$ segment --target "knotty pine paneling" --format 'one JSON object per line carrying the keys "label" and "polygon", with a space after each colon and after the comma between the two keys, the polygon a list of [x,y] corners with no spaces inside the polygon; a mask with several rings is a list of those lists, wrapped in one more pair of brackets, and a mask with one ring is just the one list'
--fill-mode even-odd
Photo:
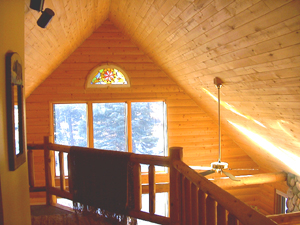
{"label": "knotty pine paneling", "polygon": [[[221,98],[241,113],[240,117],[230,111],[223,108],[222,116],[222,127],[256,162],[267,170],[294,172],[277,158],[255,144],[230,125],[228,121],[236,123],[261,136],[276,146],[292,153],[299,157],[298,147],[299,143],[299,109],[300,95],[299,83],[300,5],[298,1],[294,0],[282,1],[278,0],[272,1],[253,0],[245,1],[228,1],[210,0],[198,2],[172,1],[157,2],[153,3],[135,1],[123,1],[123,7],[118,7],[118,1],[113,0],[109,16],[116,26],[125,33],[129,35],[133,41],[177,83],[200,106],[216,120],[217,116],[217,108],[215,102],[203,91],[203,87],[216,96],[217,91],[213,84],[213,77],[219,77],[224,81]],[[247,118],[252,118],[264,125],[260,126],[255,122]],[[285,124],[283,129],[281,122]]]}
{"label": "knotty pine paneling", "polygon": [[[107,21],[101,26],[79,47],[26,99],[27,113],[27,143],[41,143],[44,136],[51,135],[50,108],[51,102],[73,102],[121,100],[165,100],[167,104],[168,120],[168,142],[170,147],[177,145],[182,146],[184,150],[184,161],[190,165],[200,165],[209,166],[211,162],[218,160],[218,125],[171,79],[124,35],[109,21]],[[94,89],[85,90],[85,80],[91,70],[99,64],[107,62],[114,63],[123,68],[127,73],[131,81],[131,88]],[[222,146],[225,160],[233,167],[243,167],[257,168],[257,166],[226,134],[222,134]],[[36,165],[36,172],[35,176],[37,184],[44,184],[43,161],[42,152],[35,152],[34,157]],[[117,58],[113,51],[108,51],[105,55],[105,49],[117,49]],[[101,48],[95,43],[101,43]],[[98,57],[99,61],[94,59]]]}
{"label": "knotty pine paneling", "polygon": [[[29,8],[29,1],[25,1],[25,89],[27,97],[51,72],[51,78],[64,78],[66,73],[72,74],[74,80],[69,83],[72,87],[81,84],[83,80],[75,80],[75,75],[79,79],[85,79],[87,69],[101,61],[112,61],[120,64],[134,76],[153,78],[154,70],[163,78],[167,74],[207,113],[216,121],[217,113],[215,102],[204,92],[203,87],[216,96],[216,92],[212,80],[218,75],[225,83],[222,89],[222,97],[225,102],[235,107],[244,117],[235,116],[232,112],[225,110],[222,116],[222,127],[255,161],[272,171],[293,171],[274,157],[269,161],[261,160],[270,156],[264,151],[257,151],[257,146],[253,145],[250,140],[242,137],[227,121],[233,121],[266,138],[270,138],[275,145],[299,156],[299,104],[300,100],[299,77],[299,55],[300,5],[298,0],[266,0],[228,1],[216,0],[194,1],[163,0],[153,1],[127,0],[76,0],[72,1],[48,0],[44,5],[54,10],[55,15],[46,29],[40,29],[35,23],[41,14]],[[57,84],[57,89],[43,89],[50,95],[62,96],[61,100],[78,99],[82,96],[82,91],[72,92],[72,88],[65,88],[62,92]],[[151,97],[153,86],[142,88],[136,86],[132,88],[133,92],[140,93],[139,98]],[[106,32],[93,32],[107,18],[114,22],[115,27],[105,23],[101,26]],[[175,88],[161,87],[161,94],[176,93]],[[245,121],[249,116],[263,124],[263,128],[252,122]],[[130,98],[131,92],[120,90],[125,98]],[[94,92],[90,92],[85,99],[93,99]],[[118,93],[109,93],[111,97],[118,98]],[[143,80],[132,80],[143,86]],[[56,69],[64,59],[65,63]],[[36,96],[32,98],[38,101],[40,97]],[[61,88],[65,85],[61,79]],[[72,65],[74,70],[67,69]],[[281,121],[285,123],[284,129],[282,126]],[[120,30],[130,38],[123,35]],[[82,46],[73,52],[80,45]],[[83,42],[88,37],[87,41]]]}
{"label": "knotty pine paneling", "polygon": [[25,78],[26,88],[26,97],[51,73],[59,66],[61,62],[67,58],[86,38],[90,36],[93,32],[107,17],[109,10],[110,2],[109,0],[97,1],[81,1],[77,0],[71,1],[53,0],[49,0],[44,2],[44,8],[49,8],[53,10],[55,15],[45,30],[37,26],[36,22],[40,16],[40,12],[30,9],[30,1],[25,1],[25,50],[26,58],[25,62],[26,74]]}

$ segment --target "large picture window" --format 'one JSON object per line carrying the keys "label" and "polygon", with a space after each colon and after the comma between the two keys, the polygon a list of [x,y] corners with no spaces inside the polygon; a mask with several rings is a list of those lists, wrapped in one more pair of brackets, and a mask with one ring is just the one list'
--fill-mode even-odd
{"label": "large picture window", "polygon": [[[83,103],[53,104],[53,121],[54,143],[66,145],[97,148],[107,150],[127,151],[140,154],[161,155],[167,155],[166,114],[166,106],[164,101],[128,101],[126,102],[108,102],[103,103],[93,102]],[[60,172],[57,167],[56,173]]]}

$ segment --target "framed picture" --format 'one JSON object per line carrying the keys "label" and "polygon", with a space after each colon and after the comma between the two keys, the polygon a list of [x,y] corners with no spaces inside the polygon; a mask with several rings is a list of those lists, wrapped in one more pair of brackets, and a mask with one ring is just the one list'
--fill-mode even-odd
{"label": "framed picture", "polygon": [[18,53],[6,53],[6,90],[7,112],[7,130],[8,132],[7,136],[8,146],[9,168],[11,171],[15,170],[20,166],[26,161],[25,140],[24,109],[23,86],[23,69],[22,60]]}

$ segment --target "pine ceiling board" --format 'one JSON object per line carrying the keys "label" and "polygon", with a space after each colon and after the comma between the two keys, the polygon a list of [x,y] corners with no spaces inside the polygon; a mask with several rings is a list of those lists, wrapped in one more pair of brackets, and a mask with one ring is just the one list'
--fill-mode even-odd
{"label": "pine ceiling board", "polygon": [[[228,61],[231,59],[240,59],[252,56],[251,59],[257,58],[257,55],[261,54],[262,58],[266,57],[270,57],[270,60],[274,60],[274,57],[276,57],[276,52],[272,52],[281,49],[284,51],[289,52],[289,49],[287,50],[282,49],[282,48],[295,45],[296,44],[300,42],[299,34],[298,32],[294,32],[286,35],[281,36],[273,39],[267,40],[258,44],[254,45],[244,48],[233,51],[222,55],[222,51],[214,51],[210,53],[211,59],[206,61],[211,64],[219,64],[223,62]],[[199,60],[206,60],[204,59],[209,57],[205,55],[201,55]],[[278,54],[281,55],[281,53]]]}
{"label": "pine ceiling board", "polygon": [[[150,23],[150,28],[149,30],[147,26],[146,28],[149,35],[146,36],[146,35],[141,36],[140,39],[136,37],[137,36],[133,34],[132,36],[134,36],[136,41],[140,42],[141,43],[148,43],[155,38],[161,33],[164,31],[167,26],[167,25],[163,20],[163,19],[172,9],[177,2],[178,1],[169,0],[167,1],[165,1],[163,5],[161,7],[157,12],[157,16],[156,14],[152,19]],[[146,39],[147,37],[147,41]]]}
{"label": "pine ceiling board", "polygon": [[81,21],[78,14],[80,10],[78,8],[78,2],[77,2],[73,0],[63,0],[63,7],[65,10],[66,20],[65,23],[65,27],[67,30],[68,35],[67,33],[68,38],[71,43],[73,42],[75,46],[79,46],[77,44],[77,42],[81,43],[80,37],[82,37],[79,21]]}
{"label": "pine ceiling board", "polygon": [[[221,52],[217,51],[219,52],[210,51],[208,52],[212,52],[212,54],[216,55],[217,54],[221,54]],[[207,59],[207,55],[203,55],[201,56],[201,55],[198,57],[203,57],[203,58],[206,57]],[[237,43],[235,43],[235,46],[237,46]],[[202,50],[201,52],[205,51],[206,50]],[[195,49],[196,51],[199,49]],[[220,58],[223,56],[219,56]],[[231,35],[234,36],[236,35]],[[246,29],[248,29],[247,27]],[[225,49],[224,47],[223,49]],[[223,38],[223,37],[222,36],[222,38]],[[227,39],[228,41],[228,38]],[[205,46],[204,45],[204,47],[205,47]],[[200,59],[201,59],[201,58],[200,58]]]}
{"label": "pine ceiling board", "polygon": [[[123,8],[117,8],[120,10],[114,14],[114,17],[111,17],[112,20],[121,22],[120,19],[122,16],[123,15],[128,15],[125,17],[126,19],[123,23],[120,24],[124,25],[120,27],[117,27],[123,31],[129,29],[129,26],[133,26],[140,25],[141,21],[144,19],[146,14],[150,7],[153,0],[149,1],[140,1],[140,2],[135,9],[137,13],[136,13],[129,7],[135,5],[133,1],[132,4],[125,4]],[[135,32],[132,32],[132,36],[134,33]],[[127,1],[128,3],[130,2],[128,1]],[[125,22],[126,20],[126,23],[124,23]]]}
{"label": "pine ceiling board", "polygon": [[[142,19],[142,16],[138,14],[140,10],[143,5],[144,2],[143,1],[135,0],[136,1],[132,1],[130,5],[128,7],[124,7],[128,13],[128,16],[124,19],[126,19],[124,24],[126,25],[126,29],[130,34],[134,34],[136,28],[139,24]],[[122,30],[126,30],[124,28],[124,26]],[[117,16],[116,17],[117,19]]]}
{"label": "pine ceiling board", "polygon": [[[52,5],[47,6],[52,9],[55,13],[55,15],[52,19],[51,22],[55,21],[56,20],[59,22],[54,24],[62,29],[59,30],[60,34],[60,38],[64,39],[65,43],[63,44],[67,45],[70,44],[72,40],[71,36],[72,34],[70,31],[70,22],[71,22],[68,18],[67,14],[70,14],[65,7],[64,1],[60,1],[52,0]],[[46,4],[50,4],[50,0],[49,2]],[[53,23],[50,24],[53,25]]]}
{"label": "pine ceiling board", "polygon": [[[159,6],[157,4],[151,7],[156,11],[157,11],[156,15],[152,17],[148,23],[147,22],[143,22],[145,16],[143,13],[141,16],[139,12],[136,17],[131,19],[131,23],[135,25],[134,26],[130,25],[130,30],[126,30],[125,32],[130,32],[130,35],[135,37],[135,41],[139,41],[139,37],[143,37],[145,36],[143,32],[140,31],[147,31],[147,33],[148,33],[159,28],[160,32],[166,27],[165,25],[162,29],[161,22],[164,17],[163,15],[167,12],[169,12],[172,8],[178,1],[179,0],[173,1],[175,0],[169,0],[164,3],[159,10],[155,9]],[[141,9],[145,8],[145,3]],[[133,21],[137,21],[138,22],[133,22]],[[160,22],[160,24],[157,23]]]}
{"label": "pine ceiling board", "polygon": [[[204,24],[199,22],[197,23],[201,24],[195,28],[190,32],[186,35],[182,35],[180,40],[184,40],[183,43],[187,43],[186,42],[185,40],[194,41],[188,37],[195,32],[195,37],[197,37],[208,30],[210,26],[211,28],[219,23],[213,20],[216,20],[215,17],[226,18],[227,15],[229,18],[228,11],[222,8],[222,10],[220,7],[220,11],[215,11],[215,8],[209,8],[208,9],[212,11],[208,13],[210,17],[203,21],[203,17],[202,19],[201,16],[198,16],[199,20],[204,22]],[[160,44],[160,46],[156,46],[151,43],[148,42],[148,46],[152,48],[157,48],[156,52],[161,55],[165,50],[166,52],[169,47],[179,46],[177,45],[172,45],[176,40],[180,38],[181,37],[175,37],[177,38],[172,40],[172,35],[178,34],[178,30],[183,29],[185,29],[184,25],[186,25],[183,23],[178,25],[177,23],[182,21],[175,18],[172,22],[173,22],[173,30],[171,26],[168,26],[167,30],[159,36],[157,37],[163,39],[168,40],[168,42],[166,41],[165,40],[166,44]],[[199,13],[197,14],[201,14],[202,9],[197,12]],[[205,8],[202,10],[206,10],[208,8]],[[148,50],[147,47],[146,50]],[[224,7],[226,6],[225,4]]]}
{"label": "pine ceiling board", "polygon": [[235,60],[233,57],[228,57],[226,60],[225,56],[219,58],[221,58],[222,59],[215,61],[217,62],[212,62],[212,60],[207,61],[209,62],[204,62],[205,65],[210,69],[216,67],[216,68],[223,67],[221,68],[220,69],[220,73],[225,68],[232,69],[236,69],[242,67],[247,67],[253,65],[265,63],[274,61],[275,60],[280,60],[297,56],[299,54],[300,50],[300,45],[298,44],[289,47],[272,51],[271,49],[269,52],[249,57]]}
{"label": "pine ceiling board", "polygon": [[[215,33],[218,37],[219,38],[211,37],[210,38],[209,31],[206,32],[199,37],[192,41],[194,42],[199,46],[195,48],[196,49],[192,49],[197,53],[198,56],[204,53],[204,57],[208,57],[207,56],[206,52],[224,45],[236,40],[239,39],[240,35],[249,35],[256,30],[252,29],[248,29],[255,26],[253,25],[249,26],[251,25],[246,21],[251,21],[249,17],[250,16],[246,16],[247,20],[242,20],[244,25],[243,24],[240,28],[236,27],[232,31],[225,33],[222,36],[220,32],[221,28],[219,27],[214,28],[210,31]],[[177,54],[172,58],[176,57],[176,55],[180,58],[183,53],[185,53],[185,51],[189,51],[189,48],[185,48],[187,49],[182,51],[177,51]],[[255,24],[257,24],[253,22],[249,23]],[[225,21],[226,24],[229,21]],[[209,42],[210,39],[213,40]],[[263,7],[259,7],[257,8],[261,8]],[[265,13],[267,12],[262,11]],[[218,54],[219,52],[215,53]]]}
{"label": "pine ceiling board", "polygon": [[[152,1],[149,2],[148,1],[144,1],[142,6],[139,9],[138,13],[136,17],[132,17],[131,20],[131,22],[127,24],[130,26],[130,24],[134,24],[133,28],[136,28],[130,32],[132,32],[131,35],[136,37],[134,38],[137,40],[138,40],[140,35],[144,35],[144,31],[149,32],[152,27],[150,22],[148,21],[152,20],[152,19],[157,11],[157,10],[152,4],[148,4]],[[129,30],[126,26],[126,28],[124,27],[126,31]],[[149,31],[148,29],[149,26]]]}
{"label": "pine ceiling board", "polygon": [[150,32],[151,29],[153,29],[153,25],[150,25],[153,18],[155,18],[156,15],[158,11],[155,7],[152,6],[151,8],[150,6],[143,18],[142,23],[139,24],[139,29],[136,30],[133,35],[138,39],[138,38],[141,34],[146,35]]}

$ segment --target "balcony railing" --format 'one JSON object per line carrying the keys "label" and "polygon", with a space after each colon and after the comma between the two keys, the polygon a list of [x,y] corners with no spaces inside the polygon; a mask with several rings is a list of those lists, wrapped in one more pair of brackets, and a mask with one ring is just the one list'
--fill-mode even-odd
{"label": "balcony railing", "polygon": [[[186,165],[182,160],[182,147],[171,147],[169,157],[136,154],[132,154],[130,161],[134,164],[133,173],[134,202],[135,208],[129,211],[129,216],[140,219],[164,225],[182,225],[193,225],[197,224],[210,225],[234,225],[240,222],[244,225],[250,224],[263,225],[273,225],[277,223],[256,211],[241,201],[208,180]],[[64,161],[63,153],[70,153],[70,146],[61,145],[50,143],[48,137],[44,137],[44,144],[28,144],[29,175],[31,190],[36,191],[46,190],[46,200],[47,204],[55,204],[55,200],[56,196],[73,200],[72,187],[72,181],[69,175],[68,182],[64,173]],[[170,216],[165,216],[157,215],[155,211],[155,197],[157,184],[156,179],[155,166],[169,167],[169,208]],[[33,160],[32,152],[39,149],[44,149],[45,175],[46,187],[34,187]],[[145,212],[141,210],[142,194],[141,164],[148,164],[148,188],[143,189],[148,191],[149,195],[149,212]],[[58,152],[60,173],[59,178],[59,184],[55,185],[54,152]]]}

